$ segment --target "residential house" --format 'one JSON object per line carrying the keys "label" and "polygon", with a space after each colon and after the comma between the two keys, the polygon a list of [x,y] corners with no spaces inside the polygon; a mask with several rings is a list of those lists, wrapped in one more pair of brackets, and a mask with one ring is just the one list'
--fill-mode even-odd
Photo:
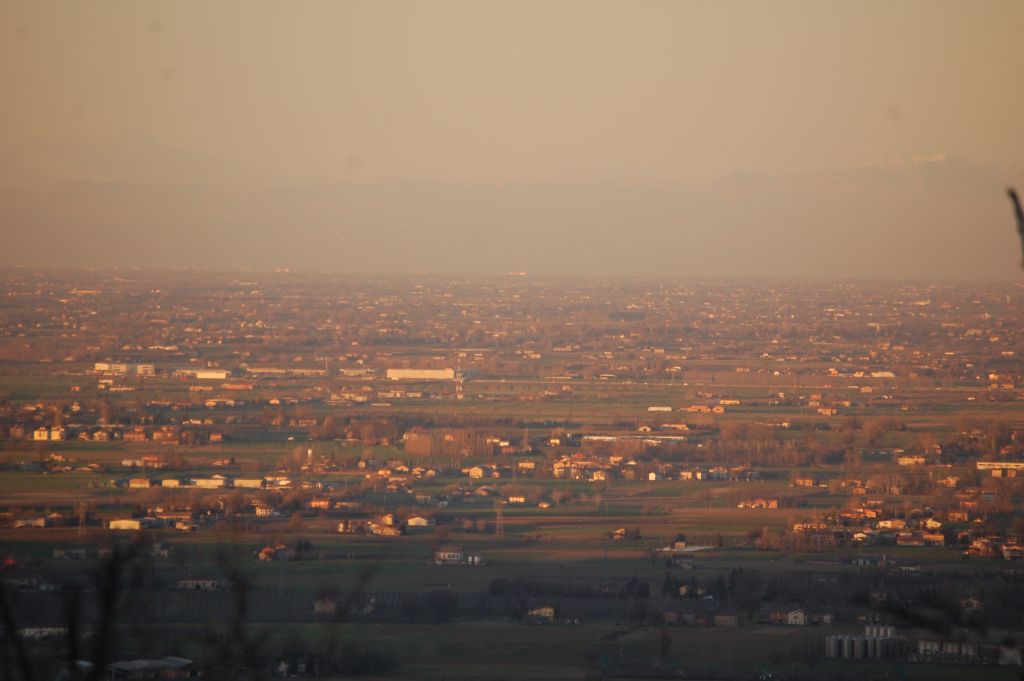
{"label": "residential house", "polygon": [[465,560],[465,556],[463,550],[460,546],[452,545],[445,545],[434,552],[434,560],[435,564],[457,564],[461,563]]}
{"label": "residential house", "polygon": [[527,612],[527,623],[538,624],[553,623],[557,616],[557,610],[554,606],[547,605],[532,609]]}

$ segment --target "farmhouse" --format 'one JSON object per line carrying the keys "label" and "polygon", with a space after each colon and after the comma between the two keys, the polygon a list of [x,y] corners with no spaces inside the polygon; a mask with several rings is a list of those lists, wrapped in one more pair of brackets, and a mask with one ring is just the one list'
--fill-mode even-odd
{"label": "farmhouse", "polygon": [[540,624],[553,623],[557,615],[555,606],[547,605],[532,609],[527,612],[527,623]]}
{"label": "farmhouse", "polygon": [[435,564],[457,564],[464,562],[464,555],[463,550],[460,546],[450,545],[446,545],[435,551],[434,558]]}
{"label": "farmhouse", "polygon": [[790,626],[806,626],[809,619],[807,613],[801,607],[787,610],[774,610],[769,613],[769,620],[775,624],[782,624]]}

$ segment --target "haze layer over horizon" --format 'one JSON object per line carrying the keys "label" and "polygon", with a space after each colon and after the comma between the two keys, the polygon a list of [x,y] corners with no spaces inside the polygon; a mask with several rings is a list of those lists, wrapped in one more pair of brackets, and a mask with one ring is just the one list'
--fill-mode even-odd
{"label": "haze layer over horizon", "polygon": [[1024,4],[1013,2],[791,3],[744,2],[306,3],[5,3],[0,9],[0,75],[7,84],[8,104],[0,114],[0,230],[8,264],[231,268],[479,274],[522,271],[540,275],[966,278],[1019,276],[1020,255],[1004,186],[1024,183],[1024,94],[1017,71],[1024,60]]}

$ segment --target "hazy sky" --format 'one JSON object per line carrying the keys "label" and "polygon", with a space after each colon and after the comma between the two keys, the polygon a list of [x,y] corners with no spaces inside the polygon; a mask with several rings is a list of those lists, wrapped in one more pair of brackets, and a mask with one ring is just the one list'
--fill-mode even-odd
{"label": "hazy sky", "polygon": [[383,271],[576,273],[793,276],[1020,276],[1020,251],[1004,189],[1009,182],[1024,185],[1024,2],[682,2],[428,2],[7,2],[0,4],[0,238],[7,263],[236,267]]}

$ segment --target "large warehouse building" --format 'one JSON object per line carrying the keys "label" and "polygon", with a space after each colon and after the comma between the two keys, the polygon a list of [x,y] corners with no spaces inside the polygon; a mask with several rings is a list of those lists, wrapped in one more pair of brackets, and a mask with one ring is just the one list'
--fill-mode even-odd
{"label": "large warehouse building", "polygon": [[388,369],[386,373],[387,378],[391,380],[455,380],[455,370],[450,368],[446,369]]}

